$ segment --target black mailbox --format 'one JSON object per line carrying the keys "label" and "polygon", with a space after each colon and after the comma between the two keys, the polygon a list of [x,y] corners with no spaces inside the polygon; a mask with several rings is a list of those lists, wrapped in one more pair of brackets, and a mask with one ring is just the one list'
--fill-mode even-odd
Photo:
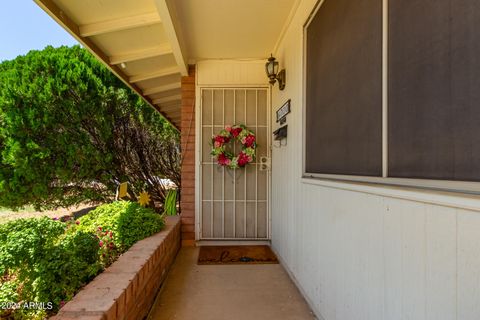
{"label": "black mailbox", "polygon": [[287,131],[288,125],[286,125],[279,128],[273,132],[274,138],[274,140],[281,140],[286,138],[287,136]]}

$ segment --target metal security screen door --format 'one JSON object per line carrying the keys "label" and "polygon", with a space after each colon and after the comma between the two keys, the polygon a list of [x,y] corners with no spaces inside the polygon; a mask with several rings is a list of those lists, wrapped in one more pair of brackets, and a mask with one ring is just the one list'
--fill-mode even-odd
{"label": "metal security screen door", "polygon": [[[212,89],[201,89],[201,133],[200,208],[199,235],[201,240],[264,240],[269,239],[269,188],[270,174],[269,167],[270,159],[269,96],[267,88],[230,88]],[[210,153],[212,136],[219,133],[227,125],[244,124],[255,133],[257,142],[256,160],[245,167],[234,170],[217,165]],[[230,150],[237,155],[242,146],[236,142]]]}

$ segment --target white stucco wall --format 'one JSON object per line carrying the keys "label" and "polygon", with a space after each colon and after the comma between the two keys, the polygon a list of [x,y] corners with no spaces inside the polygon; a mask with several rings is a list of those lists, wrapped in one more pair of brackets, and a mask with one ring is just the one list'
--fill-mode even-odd
{"label": "white stucco wall", "polygon": [[408,189],[358,185],[346,183],[302,180],[302,86],[303,26],[315,4],[315,0],[302,0],[281,42],[275,55],[287,72],[287,82],[285,91],[279,91],[276,84],[272,91],[272,116],[275,120],[275,111],[288,99],[292,99],[292,112],[288,116],[288,146],[273,149],[272,162],[272,239],[273,247],[320,319],[331,320],[421,319],[480,320],[480,200],[476,197]]}

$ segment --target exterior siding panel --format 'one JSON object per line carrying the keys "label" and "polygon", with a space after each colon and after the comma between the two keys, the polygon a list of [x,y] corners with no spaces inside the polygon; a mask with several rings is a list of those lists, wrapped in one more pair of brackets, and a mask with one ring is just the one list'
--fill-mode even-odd
{"label": "exterior siding panel", "polygon": [[272,88],[272,117],[287,98],[292,100],[292,112],[286,117],[289,128],[288,146],[273,148],[272,163],[272,246],[319,318],[327,320],[366,319],[371,320],[419,319],[472,320],[480,319],[480,208],[480,201],[478,197],[421,190],[377,186],[373,187],[339,182],[318,181],[302,179],[303,47],[303,26],[316,4],[315,0],[302,0],[292,21],[274,54],[286,70],[288,75],[285,91]]}

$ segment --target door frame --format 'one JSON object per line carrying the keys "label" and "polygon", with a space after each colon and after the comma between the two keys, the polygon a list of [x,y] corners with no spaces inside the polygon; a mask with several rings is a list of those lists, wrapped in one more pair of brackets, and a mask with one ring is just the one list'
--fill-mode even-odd
{"label": "door frame", "polygon": [[[272,144],[271,129],[272,127],[271,86],[262,84],[242,85],[243,84],[233,85],[197,85],[195,95],[195,240],[203,244],[208,243],[220,243],[229,242],[227,243],[239,242],[240,244],[269,242],[271,239],[271,221],[272,217],[271,212],[271,194],[272,166],[271,168]],[[248,238],[244,240],[240,238],[230,239],[222,239],[214,240],[201,238],[201,220],[202,214],[201,209],[202,189],[201,191],[202,181],[201,169],[202,135],[201,121],[202,111],[202,89],[267,89],[267,134],[270,135],[267,141],[270,143],[268,150],[270,157],[270,168],[267,172],[267,184],[268,188],[267,193],[267,238],[263,239],[255,240]]]}

